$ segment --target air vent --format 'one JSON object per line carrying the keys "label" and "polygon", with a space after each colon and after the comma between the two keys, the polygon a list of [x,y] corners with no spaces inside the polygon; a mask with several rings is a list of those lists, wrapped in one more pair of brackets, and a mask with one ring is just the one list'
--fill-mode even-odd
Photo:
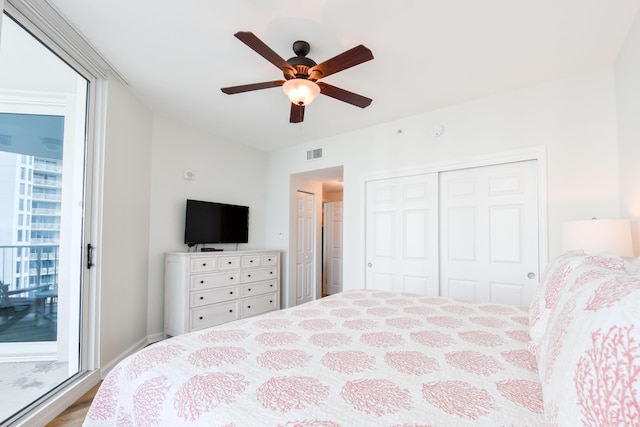
{"label": "air vent", "polygon": [[12,137],[9,135],[4,134],[0,134],[0,146],[11,146]]}
{"label": "air vent", "polygon": [[318,149],[316,149],[307,151],[307,160],[311,160],[321,158],[322,156],[322,149],[320,148]]}

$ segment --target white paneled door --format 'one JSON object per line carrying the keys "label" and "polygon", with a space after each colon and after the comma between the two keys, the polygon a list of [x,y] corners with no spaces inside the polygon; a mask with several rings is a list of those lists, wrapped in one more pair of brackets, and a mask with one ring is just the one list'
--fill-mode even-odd
{"label": "white paneled door", "polygon": [[366,189],[366,287],[370,289],[391,290],[417,293],[435,296],[439,294],[438,283],[438,175],[434,173],[373,181],[367,181]]}
{"label": "white paneled door", "polygon": [[324,232],[325,240],[324,244],[325,248],[325,278],[324,295],[331,295],[342,291],[343,261],[343,202],[328,202],[324,204]]}
{"label": "white paneled door", "polygon": [[512,304],[528,304],[538,284],[538,216],[537,160],[512,163],[444,172],[440,174],[440,229],[441,235],[440,268],[441,295],[470,300]]}
{"label": "white paneled door", "polygon": [[315,195],[298,190],[297,195],[297,224],[296,281],[296,303],[297,305],[314,300],[315,295],[314,250],[315,246],[314,239],[314,233],[315,227],[314,223]]}

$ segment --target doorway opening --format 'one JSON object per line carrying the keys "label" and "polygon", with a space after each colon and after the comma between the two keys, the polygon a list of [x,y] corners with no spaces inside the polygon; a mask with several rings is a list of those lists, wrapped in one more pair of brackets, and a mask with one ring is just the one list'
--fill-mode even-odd
{"label": "doorway opening", "polygon": [[[284,298],[283,305],[287,307],[296,305],[304,299],[303,290],[310,289],[311,299],[317,299],[341,290],[342,282],[341,248],[342,226],[341,216],[342,209],[341,205],[344,199],[343,184],[343,166],[321,169],[296,174],[292,174],[290,179],[291,209],[290,213],[289,266],[288,274],[289,280],[288,290],[284,292]],[[313,194],[313,223],[307,227],[310,231],[310,239],[305,243],[302,238],[305,234],[300,227],[303,223],[299,217],[300,193]],[[310,251],[304,256],[310,256],[311,262],[304,267],[308,269],[308,275],[300,276],[298,257],[298,247],[310,243]],[[329,215],[334,218],[331,225],[331,246],[327,247],[327,220]],[[302,276],[307,279],[301,281]],[[331,212],[327,213],[330,208]]]}

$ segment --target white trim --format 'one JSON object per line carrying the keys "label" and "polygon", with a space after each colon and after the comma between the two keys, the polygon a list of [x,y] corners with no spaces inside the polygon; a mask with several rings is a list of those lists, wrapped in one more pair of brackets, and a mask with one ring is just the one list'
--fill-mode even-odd
{"label": "white trim", "polygon": [[547,196],[547,147],[541,145],[527,148],[507,151],[457,159],[446,160],[415,167],[392,169],[369,174],[363,175],[360,186],[361,204],[362,208],[361,213],[362,235],[365,236],[360,245],[361,253],[361,264],[364,270],[364,277],[366,277],[366,188],[367,182],[430,173],[439,173],[454,170],[531,160],[537,160],[538,172],[538,217],[539,221],[538,244],[539,267],[538,278],[548,263],[548,224],[547,209],[548,205]]}
{"label": "white trim", "polygon": [[[37,402],[14,418],[9,420],[9,422],[14,421],[16,426],[25,426],[44,425],[51,421],[80,398],[92,388],[100,382],[99,371],[90,371],[79,378],[74,380],[50,397]],[[23,417],[18,419],[21,415]]]}
{"label": "white trim", "polygon": [[[110,75],[115,75],[124,85],[129,85],[122,75],[93,47],[75,27],[70,24],[54,6],[47,1],[37,0],[7,0],[4,5],[4,10],[13,15],[16,11],[30,21],[37,30],[35,30],[37,38],[46,38],[63,52],[55,52],[59,54],[64,53],[64,59],[73,61],[84,67],[89,74],[105,79]],[[28,30],[34,31],[33,27]]]}
{"label": "white trim", "polygon": [[57,361],[57,349],[58,343],[55,341],[35,341],[33,342],[8,342],[0,344],[0,362],[24,362],[47,361]]}
{"label": "white trim", "polygon": [[363,178],[364,181],[370,181],[414,175],[463,169],[529,160],[537,160],[544,159],[546,173],[546,145],[527,148],[463,158],[447,160],[427,164],[421,166],[386,170],[366,175]]}
{"label": "white trim", "polygon": [[131,346],[115,358],[102,366],[100,369],[101,378],[105,378],[112,369],[120,362],[126,358],[142,349],[147,346],[148,342],[148,338],[144,337],[132,346]]}
{"label": "white trim", "polygon": [[158,342],[164,340],[166,337],[163,331],[158,333],[155,333],[147,336],[147,343],[150,344]]}

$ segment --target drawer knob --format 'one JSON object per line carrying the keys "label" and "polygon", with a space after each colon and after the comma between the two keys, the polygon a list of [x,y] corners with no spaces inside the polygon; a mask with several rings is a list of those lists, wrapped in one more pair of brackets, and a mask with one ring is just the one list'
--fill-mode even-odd
{"label": "drawer knob", "polygon": [[235,278],[232,276],[231,275],[230,280],[233,280]]}
{"label": "drawer knob", "polygon": [[270,284],[270,287],[273,287],[273,284]]}
{"label": "drawer knob", "polygon": [[268,258],[269,263],[271,260],[271,258]]}
{"label": "drawer knob", "polygon": [[249,293],[251,290],[251,288],[248,288]]}
{"label": "drawer knob", "polygon": [[233,311],[234,310],[230,309],[229,312],[232,313]]}
{"label": "drawer knob", "polygon": [[271,276],[273,273],[273,271],[270,271]]}
{"label": "drawer knob", "polygon": [[199,319],[202,320],[203,318],[204,317],[200,316]]}
{"label": "drawer knob", "polygon": [[247,277],[251,277],[251,273],[250,275],[249,273]]}
{"label": "drawer knob", "polygon": [[208,264],[204,263],[203,262],[202,266],[206,266]]}
{"label": "drawer knob", "polygon": [[201,295],[200,300],[203,300],[205,298],[202,296]]}
{"label": "drawer knob", "polygon": [[273,301],[271,300],[268,302],[273,303]]}
{"label": "drawer knob", "polygon": [[252,307],[250,305],[246,307],[249,309]]}
{"label": "drawer knob", "polygon": [[233,263],[230,261],[228,261],[228,264],[230,265]]}
{"label": "drawer knob", "polygon": [[201,280],[200,283],[203,284],[204,282],[205,281]]}
{"label": "drawer knob", "polygon": [[230,294],[233,295],[233,291],[230,291]]}
{"label": "drawer knob", "polygon": [[255,261],[251,260],[250,259],[250,263],[253,263]]}

